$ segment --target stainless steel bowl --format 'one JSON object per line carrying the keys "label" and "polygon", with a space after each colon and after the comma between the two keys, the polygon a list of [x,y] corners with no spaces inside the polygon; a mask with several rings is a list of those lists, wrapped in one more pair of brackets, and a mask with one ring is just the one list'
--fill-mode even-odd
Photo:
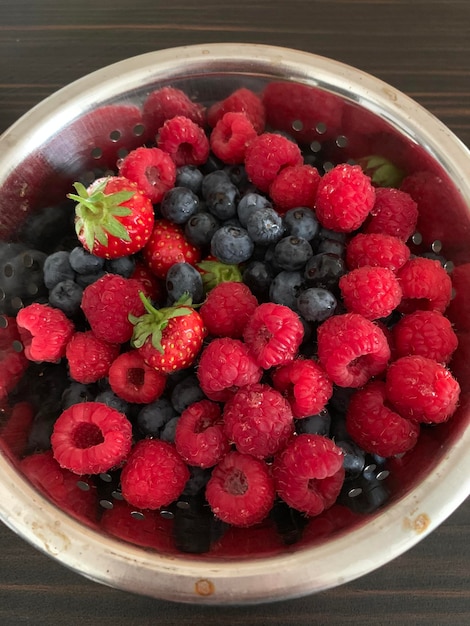
{"label": "stainless steel bowl", "polygon": [[[244,86],[260,91],[270,81],[296,82],[313,87],[325,102],[325,120],[312,120],[310,141],[313,153],[322,152],[326,161],[354,159],[364,144],[398,163],[408,173],[425,168],[439,177],[447,199],[444,224],[436,206],[439,240],[437,245],[452,263],[461,264],[470,261],[470,153],[448,128],[415,102],[392,87],[356,69],[322,57],[279,47],[233,43],[175,48],[135,57],[95,72],[58,91],[29,112],[0,137],[0,237],[3,242],[15,241],[42,206],[61,201],[76,176],[110,166],[122,152],[141,141],[142,126],[129,132],[119,119],[102,114],[108,104],[140,105],[151,90],[167,85],[179,86],[193,98],[209,104]],[[216,604],[255,603],[304,595],[340,585],[378,568],[410,548],[441,524],[470,493],[470,410],[468,404],[469,383],[462,368],[462,404],[451,422],[426,433],[399,473],[390,476],[391,501],[373,514],[329,526],[323,537],[318,530],[298,544],[262,551],[263,528],[247,550],[247,546],[196,557],[171,550],[144,548],[131,541],[122,541],[105,532],[98,522],[86,523],[73,511],[64,512],[32,485],[18,469],[18,456],[3,434],[0,438],[0,516],[4,523],[35,547],[93,581],[140,594],[177,601]],[[3,406],[2,429],[8,425],[12,408]],[[306,129],[295,120],[290,120],[292,135]],[[470,359],[462,345],[460,362]]]}

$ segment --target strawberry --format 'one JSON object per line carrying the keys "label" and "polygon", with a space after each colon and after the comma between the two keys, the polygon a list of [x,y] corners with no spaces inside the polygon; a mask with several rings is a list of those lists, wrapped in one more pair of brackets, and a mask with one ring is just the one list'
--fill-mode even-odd
{"label": "strawberry", "polygon": [[143,257],[146,264],[157,278],[165,279],[167,273],[171,266],[177,263],[184,262],[194,265],[200,260],[200,252],[198,248],[189,243],[181,227],[165,219],[160,219],[155,221],[153,232],[143,250]]}
{"label": "strawberry", "polygon": [[136,184],[121,176],[111,176],[95,180],[87,189],[79,182],[73,184],[78,194],[68,194],[67,197],[77,202],[75,210],[76,216],[75,227],[78,238],[86,250],[98,257],[109,259],[124,257],[133,254],[142,249],[151,235],[154,222],[154,214],[152,202],[139,188]]}
{"label": "strawberry", "polygon": [[172,306],[159,309],[155,309],[141,292],[140,296],[147,312],[141,317],[130,315],[129,319],[134,325],[134,330],[131,342],[134,347],[139,350],[146,363],[158,371],[168,374],[187,367],[193,363],[201,348],[204,339],[207,333],[201,316],[191,305],[191,299],[184,295]]}

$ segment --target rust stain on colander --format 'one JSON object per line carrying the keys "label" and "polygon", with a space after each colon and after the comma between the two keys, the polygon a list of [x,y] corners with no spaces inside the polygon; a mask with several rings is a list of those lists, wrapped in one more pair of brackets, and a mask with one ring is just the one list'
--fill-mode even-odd
{"label": "rust stain on colander", "polygon": [[413,518],[408,517],[404,518],[403,525],[406,530],[412,530],[419,534],[423,533],[429,526],[431,522],[430,517],[426,513],[422,513]]}
{"label": "rust stain on colander", "polygon": [[211,580],[205,579],[199,579],[195,584],[195,594],[206,597],[212,595],[215,591],[215,587]]}
{"label": "rust stain on colander", "polygon": [[70,547],[70,540],[59,528],[59,523],[57,522],[53,525],[48,525],[44,526],[34,521],[31,525],[31,529],[34,534],[42,543],[46,551],[52,556],[56,556],[65,551]]}

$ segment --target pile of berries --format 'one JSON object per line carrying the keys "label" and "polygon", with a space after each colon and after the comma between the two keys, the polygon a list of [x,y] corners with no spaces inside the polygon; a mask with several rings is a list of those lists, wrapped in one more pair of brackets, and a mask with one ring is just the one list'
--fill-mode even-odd
{"label": "pile of berries", "polygon": [[[448,367],[457,345],[457,336],[445,312],[452,299],[452,281],[438,257],[415,254],[407,243],[416,229],[420,209],[411,192],[375,183],[359,164],[338,163],[325,171],[309,163],[303,148],[278,120],[288,119],[294,101],[296,119],[301,119],[307,98],[288,98],[275,82],[260,96],[244,87],[206,109],[175,88],[162,88],[150,94],[142,109],[146,141],[117,162],[115,175],[99,177],[87,187],[79,181],[68,198],[73,201],[75,234],[68,232],[55,248],[47,251],[9,244],[1,251],[12,267],[33,268],[34,297],[24,284],[2,285],[3,292],[20,300],[19,311],[10,296],[0,335],[4,355],[0,391],[3,403],[31,397],[31,411],[19,411],[24,441],[21,464],[24,472],[64,508],[71,502],[70,475],[75,475],[87,495],[84,510],[90,511],[89,492],[97,488],[100,475],[113,485],[101,522],[108,531],[125,533],[121,514],[162,512],[187,526],[189,509],[195,524],[220,535],[225,527],[253,527],[279,512],[297,516],[296,527],[341,503],[359,512],[370,512],[387,500],[388,492],[380,480],[389,459],[412,451],[423,427],[449,421],[458,406],[460,386]],[[212,547],[204,538],[196,549],[177,541],[182,550],[205,551]]]}

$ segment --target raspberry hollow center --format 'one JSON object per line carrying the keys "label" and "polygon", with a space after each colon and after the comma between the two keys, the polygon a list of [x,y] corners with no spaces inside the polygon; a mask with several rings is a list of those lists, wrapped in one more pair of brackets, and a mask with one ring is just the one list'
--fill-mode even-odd
{"label": "raspberry hollow center", "polygon": [[129,368],[127,373],[127,377],[128,383],[132,386],[136,388],[140,388],[144,385],[145,379],[145,373],[143,368],[138,367],[136,368]]}
{"label": "raspberry hollow center", "polygon": [[90,448],[104,442],[104,438],[101,429],[95,424],[81,422],[74,430],[72,436],[72,443],[76,448],[83,449]]}
{"label": "raspberry hollow center", "polygon": [[238,469],[233,469],[227,476],[224,483],[224,489],[228,494],[236,496],[244,495],[248,489],[248,482],[246,476],[242,471]]}
{"label": "raspberry hollow center", "polygon": [[195,425],[195,429],[194,430],[196,434],[202,433],[208,428],[214,425],[213,421],[210,417],[206,416],[201,416]]}
{"label": "raspberry hollow center", "polygon": [[158,186],[156,185],[160,183],[160,172],[158,168],[154,166],[148,166],[145,171],[145,175],[149,183],[153,186]]}

